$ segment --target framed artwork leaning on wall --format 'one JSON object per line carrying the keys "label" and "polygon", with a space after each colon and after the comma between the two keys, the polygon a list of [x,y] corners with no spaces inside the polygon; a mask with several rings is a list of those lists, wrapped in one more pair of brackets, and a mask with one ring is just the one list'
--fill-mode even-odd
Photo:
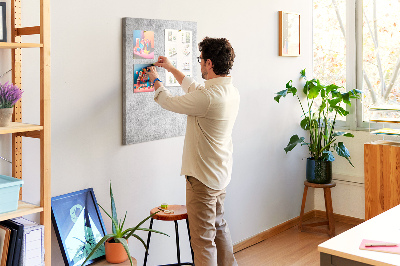
{"label": "framed artwork leaning on wall", "polygon": [[[53,225],[65,264],[67,266],[77,266],[82,264],[101,238],[107,234],[97,202],[92,188],[82,190],[51,198],[52,219]],[[90,264],[97,260],[105,258],[105,247],[99,248],[86,265]]]}

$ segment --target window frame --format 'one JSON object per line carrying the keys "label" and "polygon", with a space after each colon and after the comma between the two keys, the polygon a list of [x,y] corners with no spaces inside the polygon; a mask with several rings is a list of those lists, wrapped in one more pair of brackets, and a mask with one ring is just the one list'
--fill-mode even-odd
{"label": "window frame", "polygon": [[[363,91],[363,0],[346,0],[346,34],[345,38],[346,42],[346,91],[349,91],[355,88],[359,90]],[[347,106],[346,108],[349,113],[345,118],[345,120],[336,120],[336,129],[359,131],[368,131],[381,128],[383,126],[393,128],[400,128],[400,125],[394,124],[389,125],[380,123],[370,122],[363,122],[363,108],[361,99],[351,99],[351,106]]]}

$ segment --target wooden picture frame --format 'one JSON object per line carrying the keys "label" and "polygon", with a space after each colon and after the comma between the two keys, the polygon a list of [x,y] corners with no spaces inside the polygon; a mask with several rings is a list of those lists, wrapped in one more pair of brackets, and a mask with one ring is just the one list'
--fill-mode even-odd
{"label": "wooden picture frame", "polygon": [[[101,238],[107,234],[97,203],[92,187],[83,190],[51,198],[52,219],[53,225],[63,258],[65,266],[80,266]],[[105,258],[105,250],[104,245],[92,257],[85,265],[88,265],[94,262]]]}
{"label": "wooden picture frame", "polygon": [[279,11],[279,56],[300,56],[300,14],[281,11]]}
{"label": "wooden picture frame", "polygon": [[7,40],[7,35],[6,18],[6,2],[0,2],[0,42],[6,42]]}

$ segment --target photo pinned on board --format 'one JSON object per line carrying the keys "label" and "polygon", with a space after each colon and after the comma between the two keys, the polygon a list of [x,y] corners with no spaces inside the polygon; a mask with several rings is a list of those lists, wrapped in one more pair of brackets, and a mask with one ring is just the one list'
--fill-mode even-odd
{"label": "photo pinned on board", "polygon": [[154,32],[152,31],[134,30],[133,33],[134,46],[133,50],[134,54],[134,59],[154,59]]}
{"label": "photo pinned on board", "polygon": [[146,92],[150,92],[154,91],[154,86],[151,84],[149,76],[143,70],[153,65],[151,64],[135,64],[134,67],[133,93]]}

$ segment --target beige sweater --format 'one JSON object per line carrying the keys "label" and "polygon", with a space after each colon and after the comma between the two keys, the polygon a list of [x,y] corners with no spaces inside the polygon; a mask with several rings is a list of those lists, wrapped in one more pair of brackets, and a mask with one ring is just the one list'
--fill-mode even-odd
{"label": "beige sweater", "polygon": [[182,83],[182,87],[186,94],[181,96],[172,96],[166,88],[161,87],[156,91],[154,99],[162,108],[178,113],[187,114],[187,125],[183,153],[181,175],[193,176],[207,186],[213,189],[218,190],[224,189],[230,183],[232,168],[232,154],[233,150],[232,139],[232,130],[238,113],[240,98],[238,90],[232,84],[231,77],[219,77],[205,81],[205,88],[197,83],[191,78],[185,77]]}

